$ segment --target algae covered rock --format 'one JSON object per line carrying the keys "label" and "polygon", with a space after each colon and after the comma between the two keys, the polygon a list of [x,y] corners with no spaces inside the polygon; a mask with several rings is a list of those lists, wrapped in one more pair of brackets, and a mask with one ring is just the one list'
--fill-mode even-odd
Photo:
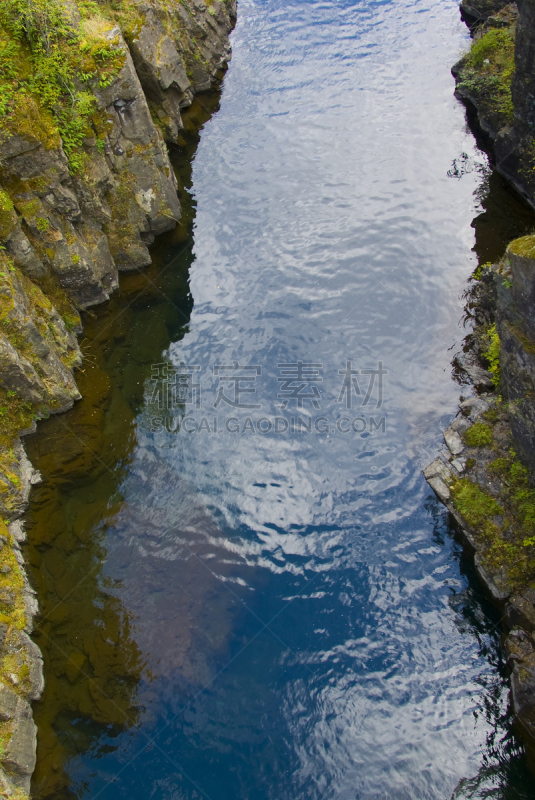
{"label": "algae covered rock", "polygon": [[28,794],[30,790],[31,777],[35,768],[36,758],[37,728],[32,717],[31,705],[19,698],[15,715],[12,724],[12,733],[5,747],[2,764],[10,779],[12,785],[20,788]]}

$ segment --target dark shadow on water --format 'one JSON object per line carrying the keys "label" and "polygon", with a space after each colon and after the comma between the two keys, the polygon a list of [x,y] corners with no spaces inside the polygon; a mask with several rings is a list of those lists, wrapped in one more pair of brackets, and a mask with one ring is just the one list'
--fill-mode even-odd
{"label": "dark shadow on water", "polygon": [[499,173],[492,171],[484,180],[478,194],[481,199],[482,212],[472,221],[476,239],[474,248],[479,264],[484,264],[488,262],[495,262],[503,256],[507,244],[514,239],[532,232],[535,228],[535,214],[509,185]]}
{"label": "dark shadow on water", "polygon": [[[131,534],[136,533],[136,549],[150,549],[162,535],[162,526],[157,526],[157,501],[146,493],[142,503],[132,502],[132,492],[140,501],[146,482],[139,474],[127,482],[137,441],[135,419],[144,401],[144,384],[151,376],[151,365],[162,360],[162,352],[185,334],[193,304],[188,281],[193,257],[191,232],[196,208],[190,194],[191,168],[202,126],[218,108],[219,94],[203,95],[184,115],[185,129],[181,147],[175,147],[172,154],[184,216],[176,230],[160,238],[153,248],[153,263],[145,272],[122,276],[120,291],[109,303],[84,314],[83,369],[76,376],[83,398],[68,414],[40,423],[39,434],[26,440],[30,460],[43,475],[43,483],[33,491],[27,517],[28,543],[26,550],[31,580],[38,592],[41,613],[34,636],[44,655],[46,684],[43,697],[35,706],[35,719],[38,726],[38,760],[32,788],[33,797],[69,800],[85,792],[74,789],[66,768],[78,755],[91,752],[93,758],[113,750],[113,740],[123,731],[137,727],[154,676],[146,630],[139,630],[133,598],[154,603],[154,617],[167,623],[165,630],[152,626],[151,636],[173,644],[167,649],[182,653],[184,686],[203,671],[192,664],[194,647],[191,631],[204,628],[195,617],[201,615],[210,580],[190,569],[189,603],[174,602],[178,593],[171,591],[165,601],[167,616],[156,597],[151,597],[151,586],[161,582],[145,553],[146,567],[140,570],[139,558],[132,558]],[[212,649],[224,648],[227,626],[220,625]],[[177,516],[164,527],[167,538],[177,539]],[[121,571],[121,559],[138,570],[134,580],[129,567]],[[176,476],[161,476],[164,486],[171,480],[179,485]],[[188,520],[195,530],[195,514],[189,507]],[[170,614],[183,623],[170,629]],[[169,570],[174,561],[162,559],[160,565]],[[206,678],[210,668],[204,664]]]}

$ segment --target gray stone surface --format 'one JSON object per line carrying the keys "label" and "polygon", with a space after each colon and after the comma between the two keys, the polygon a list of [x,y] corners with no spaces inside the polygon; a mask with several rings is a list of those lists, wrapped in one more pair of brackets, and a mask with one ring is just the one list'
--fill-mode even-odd
{"label": "gray stone surface", "polygon": [[442,479],[438,475],[432,477],[428,479],[428,482],[431,487],[436,493],[441,501],[445,503],[450,500],[451,494],[449,488]]}
{"label": "gray stone surface", "polygon": [[[516,311],[521,319],[525,333],[529,339],[535,340],[535,240],[532,236],[518,239],[508,245],[505,258],[509,261],[510,269],[510,292]],[[526,247],[522,249],[522,243],[525,243]]]}
{"label": "gray stone surface", "polygon": [[506,640],[506,652],[509,663],[512,667],[510,682],[513,707],[518,722],[521,735],[526,745],[526,753],[531,770],[535,767],[535,644],[532,636],[522,629],[513,629]]}
{"label": "gray stone surface", "polygon": [[15,520],[8,525],[8,530],[18,543],[23,543],[26,539],[26,533],[23,524],[20,520]]}
{"label": "gray stone surface", "polygon": [[37,729],[32,717],[31,706],[19,697],[16,713],[13,722],[13,733],[5,748],[2,760],[4,769],[15,774],[16,778],[14,783],[29,792],[30,779],[35,767],[36,757],[36,739]]}
{"label": "gray stone surface", "polygon": [[462,453],[464,449],[464,445],[460,435],[457,431],[453,430],[451,426],[444,432],[444,439],[446,444],[452,455],[456,456]]}
{"label": "gray stone surface", "polygon": [[38,279],[43,277],[48,273],[42,261],[37,256],[28,238],[23,231],[19,221],[17,220],[16,228],[10,233],[4,244],[6,250],[13,259],[16,265],[31,279]]}
{"label": "gray stone surface", "polygon": [[462,13],[469,18],[469,22],[477,22],[479,23],[484,21],[507,5],[510,0],[467,0],[467,2],[461,2],[460,7]]}
{"label": "gray stone surface", "polygon": [[490,596],[494,603],[502,607],[511,595],[512,589],[504,572],[495,572],[491,575],[489,571],[483,566],[480,556],[477,552],[474,558],[475,567],[481,581],[486,588]]}
{"label": "gray stone surface", "polygon": [[471,420],[474,421],[484,413],[489,410],[491,403],[486,397],[474,396],[460,403],[461,412],[468,414]]}
{"label": "gray stone surface", "polygon": [[141,29],[128,41],[138,75],[167,141],[176,143],[183,127],[180,110],[192,102],[194,94],[210,89],[214,81],[220,77],[230,58],[228,35],[236,20],[236,2],[226,3],[215,0],[210,5],[203,0],[188,4],[172,3],[164,7],[141,2],[138,7],[144,18]]}
{"label": "gray stone surface", "polygon": [[479,366],[468,362],[464,364],[464,368],[469,378],[476,387],[479,387],[492,390],[494,386],[491,373]]}
{"label": "gray stone surface", "polygon": [[25,660],[29,667],[29,675],[30,689],[26,696],[31,700],[38,700],[41,696],[44,688],[43,665],[42,655],[37,645],[34,643],[26,632],[21,631],[19,635],[20,641],[20,649],[24,654]]}
{"label": "gray stone surface", "polygon": [[427,480],[436,476],[440,477],[443,482],[448,483],[452,480],[452,472],[449,466],[444,462],[442,458],[438,457],[423,471],[424,476]]}
{"label": "gray stone surface", "polygon": [[516,449],[533,472],[535,468],[535,404],[532,399],[535,395],[535,341],[531,335],[535,332],[534,313],[531,302],[535,285],[535,259],[515,257],[510,259],[516,266],[512,269],[510,288],[504,285],[497,275],[498,295],[496,314],[496,323],[500,338],[500,362],[502,378],[502,390],[509,403],[510,424]]}
{"label": "gray stone surface", "polygon": [[4,721],[13,719],[16,713],[19,700],[18,695],[9,687],[7,685],[0,681],[0,719]]}
{"label": "gray stone surface", "polygon": [[530,588],[525,588],[518,594],[510,598],[506,608],[505,614],[507,623],[510,628],[521,628],[532,634],[535,632],[535,590]]}

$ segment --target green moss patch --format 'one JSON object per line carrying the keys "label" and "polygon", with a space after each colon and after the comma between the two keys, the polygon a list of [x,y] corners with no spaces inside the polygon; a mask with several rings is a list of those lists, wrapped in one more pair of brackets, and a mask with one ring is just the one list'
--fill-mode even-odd
{"label": "green moss patch", "polygon": [[[22,630],[26,624],[25,606],[23,593],[24,585],[22,570],[16,558],[12,548],[14,541],[4,522],[0,519],[0,543],[5,542],[0,550],[0,620],[13,626],[17,629]],[[25,676],[26,672],[23,668],[21,678]]]}
{"label": "green moss patch", "polygon": [[[21,317],[20,308],[15,308],[15,298],[23,293],[31,312],[29,317],[47,344],[58,352],[65,366],[71,368],[78,364],[79,352],[72,344],[54,312],[55,309],[63,318],[65,326],[68,330],[79,329],[80,317],[68,300],[64,292],[51,277],[47,281],[47,294],[14,266],[12,262],[0,253],[0,330],[2,334],[20,354],[30,362],[41,377],[46,388],[47,381],[42,368],[42,359],[35,351],[33,342],[28,336],[25,326],[28,320],[27,316]],[[43,399],[50,408],[54,407],[55,401],[51,394]],[[54,308],[51,296],[60,308]]]}
{"label": "green moss patch", "polygon": [[492,381],[496,387],[500,382],[501,371],[500,364],[500,340],[495,323],[490,326],[485,335],[486,343],[486,348],[483,353],[483,356],[487,362],[489,371],[492,375]]}
{"label": "green moss patch", "polygon": [[[44,411],[18,397],[16,393],[0,387],[0,502],[9,514],[16,509],[20,493],[21,485],[18,469],[18,459],[14,449],[20,431],[31,426],[35,418],[45,415]],[[0,592],[0,613],[3,608]]]}
{"label": "green moss patch", "polygon": [[516,526],[524,543],[531,539],[535,545],[535,490],[530,486],[528,469],[516,458],[515,452],[511,451],[509,456],[496,459],[489,467],[490,471],[499,478],[503,486],[503,493],[506,500],[511,509]]}
{"label": "green moss patch", "polygon": [[531,543],[515,524],[515,520],[511,515],[511,509],[505,507],[479,485],[465,477],[454,481],[450,488],[454,506],[478,538],[481,549],[480,553],[483,565],[493,574],[504,572],[512,585],[518,588],[526,584],[535,573],[535,541]]}
{"label": "green moss patch", "polygon": [[13,229],[16,223],[16,217],[12,200],[6,192],[0,189],[0,240],[5,239]]}
{"label": "green moss patch", "polygon": [[493,442],[493,434],[491,425],[481,422],[477,422],[465,432],[463,437],[467,445],[471,447],[479,447],[492,446]]}
{"label": "green moss patch", "polygon": [[530,235],[528,236],[524,236],[516,239],[511,242],[508,247],[508,251],[519,256],[535,259],[535,236]]}
{"label": "green moss patch", "polygon": [[49,312],[53,306],[62,318],[68,330],[74,330],[81,329],[81,319],[78,312],[54,275],[50,274],[39,281],[39,285],[30,281],[27,277],[22,275],[21,277],[25,292],[30,301],[31,308],[37,310],[42,309]]}
{"label": "green moss patch", "polygon": [[514,50],[515,34],[514,27],[508,28],[491,29],[473,43],[470,51],[466,58],[458,79],[458,88],[463,90],[476,100],[484,114],[497,116],[499,126],[512,122],[514,111],[511,93],[511,86],[514,73]]}
{"label": "green moss patch", "polygon": [[493,525],[492,518],[503,514],[504,510],[498,501],[489,494],[481,489],[479,485],[466,478],[461,478],[454,481],[451,487],[451,492],[455,507],[470,526],[476,529],[487,530],[488,526]]}

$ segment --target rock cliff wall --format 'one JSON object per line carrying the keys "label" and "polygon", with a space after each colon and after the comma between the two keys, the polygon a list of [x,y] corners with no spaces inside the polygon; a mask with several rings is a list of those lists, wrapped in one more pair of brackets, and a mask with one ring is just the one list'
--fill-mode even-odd
{"label": "rock cliff wall", "polygon": [[474,43],[470,51],[452,68],[457,82],[456,95],[477,110],[479,124],[492,140],[492,151],[496,168],[516,189],[531,207],[535,209],[535,91],[533,80],[535,73],[535,0],[519,0],[515,3],[506,3],[500,0],[474,0],[470,6],[462,5],[466,16],[473,23]]}
{"label": "rock cliff wall", "polygon": [[[513,706],[519,735],[525,744],[530,769],[535,770],[535,236],[526,236],[511,242],[500,263],[481,265],[474,275],[469,300],[475,322],[470,351],[464,354],[462,366],[476,389],[474,395],[461,403],[457,417],[444,434],[445,449],[423,474],[452,515],[465,547],[473,553],[476,570],[491,599],[501,608]],[[474,0],[461,6],[462,15],[471,26],[474,40],[470,51],[452,68],[457,82],[456,93],[477,115],[479,127],[487,136],[495,166],[531,207],[535,209],[535,0],[520,0],[514,5],[495,0]]]}
{"label": "rock cliff wall", "polygon": [[0,255],[0,564],[0,789],[8,796],[26,796],[35,763],[36,731],[29,702],[39,697],[43,683],[40,653],[29,637],[37,604],[26,578],[20,547],[25,535],[20,521],[32,482],[40,480],[26,459],[19,436],[34,430],[37,419],[66,410],[80,397],[74,375],[82,360],[77,335],[82,332],[79,310],[104,302],[118,286],[118,272],[141,269],[150,263],[149,247],[157,235],[174,227],[181,217],[176,181],[166,144],[181,144],[181,110],[191,104],[194,96],[219,84],[230,56],[229,35],[236,19],[236,0],[98,0],[5,0],[0,7]]}

